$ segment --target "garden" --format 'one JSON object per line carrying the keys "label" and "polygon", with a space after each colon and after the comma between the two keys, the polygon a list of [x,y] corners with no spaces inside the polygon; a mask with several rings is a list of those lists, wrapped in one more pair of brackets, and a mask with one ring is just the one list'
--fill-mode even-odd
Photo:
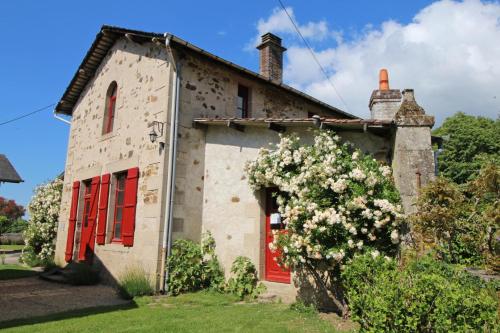
{"label": "garden", "polygon": [[[422,189],[416,204],[418,213],[408,216],[403,214],[398,193],[390,176],[391,170],[340,139],[335,133],[327,131],[317,132],[314,145],[302,145],[297,135],[282,136],[280,143],[273,149],[261,149],[256,160],[246,165],[250,184],[255,190],[276,185],[280,191],[277,199],[287,232],[275,234],[271,248],[281,253],[279,261],[282,266],[307,271],[335,303],[338,313],[357,322],[361,332],[467,332],[472,331],[491,332],[498,328],[498,277],[500,204],[499,133],[499,122],[465,115],[459,113],[445,122],[438,132],[447,138],[440,165],[442,175]],[[466,138],[475,135],[469,148]],[[453,177],[458,169],[461,175]],[[478,270],[483,274],[472,274]]]}

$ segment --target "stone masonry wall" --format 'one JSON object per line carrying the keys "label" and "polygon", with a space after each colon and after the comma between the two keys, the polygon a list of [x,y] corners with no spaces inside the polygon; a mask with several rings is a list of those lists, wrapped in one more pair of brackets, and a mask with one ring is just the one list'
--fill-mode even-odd
{"label": "stone masonry wall", "polygon": [[[180,91],[179,108],[178,152],[177,156],[174,206],[173,239],[186,238],[196,241],[200,240],[202,228],[201,224],[204,204],[203,191],[206,179],[204,162],[206,154],[205,149],[205,131],[193,128],[192,122],[195,117],[236,117],[236,102],[238,83],[250,87],[249,105],[250,117],[307,117],[309,112],[316,114],[325,115],[329,114],[329,110],[317,106],[303,99],[290,94],[285,94],[282,90],[264,82],[246,78],[236,71],[195,54],[181,51],[176,54],[180,64],[181,87]],[[227,172],[222,169],[218,171],[223,175]]]}
{"label": "stone masonry wall", "polygon": [[[166,60],[166,53],[163,47],[148,43],[142,45],[136,44],[125,39],[119,39],[115,44],[102,63],[95,76],[86,87],[74,109],[69,137],[63,194],[56,245],[56,262],[60,264],[64,263],[72,184],[76,180],[82,181],[98,175],[123,171],[133,167],[139,167],[140,174],[139,178],[134,246],[128,247],[110,242],[112,224],[111,201],[109,207],[107,240],[105,245],[95,245],[94,264],[103,266],[116,281],[125,268],[132,266],[142,266],[155,281],[158,273],[159,241],[161,237],[163,216],[161,200],[164,180],[164,154],[169,151],[167,145],[165,152],[160,153],[158,143],[150,143],[148,134],[150,130],[149,125],[154,120],[163,121],[167,120],[171,67]],[[117,81],[118,89],[114,124],[112,133],[103,135],[102,131],[106,92],[111,81]],[[82,210],[80,206],[75,237],[75,255],[78,250]],[[112,184],[110,192],[114,189]]]}
{"label": "stone masonry wall", "polygon": [[434,159],[431,142],[431,131],[430,127],[401,126],[396,129],[394,140],[393,164],[392,164],[395,183],[400,193],[404,209],[406,214],[410,214],[416,212],[415,205],[419,190],[434,178]]}
{"label": "stone masonry wall", "polygon": [[[227,275],[234,259],[239,255],[248,256],[259,269],[259,273],[264,271],[264,240],[265,202],[262,197],[263,193],[255,193],[251,190],[244,172],[244,165],[246,161],[255,159],[260,148],[279,142],[279,134],[266,128],[247,127],[244,133],[222,126],[209,126],[206,131],[206,140],[203,206],[203,230],[212,232],[217,244],[217,253]],[[371,154],[387,149],[390,145],[389,141],[367,133],[349,133],[339,133],[342,140],[350,142],[365,152]],[[309,129],[295,127],[288,130],[298,133],[302,141],[310,144],[313,140],[313,132]]]}

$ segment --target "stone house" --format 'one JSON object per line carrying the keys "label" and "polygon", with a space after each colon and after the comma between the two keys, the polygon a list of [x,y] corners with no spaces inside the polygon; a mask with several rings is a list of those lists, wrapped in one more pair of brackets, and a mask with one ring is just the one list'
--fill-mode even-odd
{"label": "stone house", "polygon": [[260,73],[256,73],[220,58],[173,35],[149,33],[103,25],[56,108],[55,113],[71,116],[71,121],[63,193],[56,245],[56,262],[84,261],[101,268],[110,278],[117,279],[127,267],[141,266],[150,276],[159,291],[164,288],[165,261],[172,239],[184,238],[199,241],[203,231],[209,230],[216,240],[218,256],[227,274],[234,259],[240,255],[248,256],[258,268],[261,279],[271,288],[275,287],[291,299],[296,293],[292,272],[281,270],[273,260],[273,253],[269,252],[270,216],[276,209],[270,190],[255,193],[249,187],[243,171],[244,163],[256,157],[259,148],[279,140],[279,133],[298,132],[305,141],[311,138],[311,128],[331,128],[337,131],[343,140],[348,140],[376,158],[393,166],[396,184],[401,193],[406,211],[411,213],[418,188],[434,176],[434,166],[430,130],[434,122],[415,101],[412,90],[389,89],[386,70],[381,72],[380,86],[369,99],[371,119],[361,119],[320,101],[282,83],[283,47],[279,38],[271,33],[263,35],[260,46]]}

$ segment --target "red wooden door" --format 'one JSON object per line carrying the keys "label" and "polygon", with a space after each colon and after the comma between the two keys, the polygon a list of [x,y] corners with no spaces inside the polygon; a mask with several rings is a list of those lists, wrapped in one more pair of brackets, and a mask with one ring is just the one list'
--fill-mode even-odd
{"label": "red wooden door", "polygon": [[280,255],[279,251],[272,252],[269,248],[269,244],[273,242],[273,237],[272,230],[279,230],[279,232],[285,232],[283,223],[275,224],[271,224],[271,215],[278,212],[278,207],[276,199],[273,195],[276,191],[276,189],[266,189],[266,228],[265,251],[265,280],[275,282],[286,283],[290,283],[290,270],[281,268],[276,261],[276,258]]}
{"label": "red wooden door", "polygon": [[82,222],[80,238],[80,245],[78,257],[79,261],[91,262],[93,257],[95,244],[96,228],[97,202],[100,177],[94,177],[91,183],[86,181],[85,186],[83,202],[83,207]]}

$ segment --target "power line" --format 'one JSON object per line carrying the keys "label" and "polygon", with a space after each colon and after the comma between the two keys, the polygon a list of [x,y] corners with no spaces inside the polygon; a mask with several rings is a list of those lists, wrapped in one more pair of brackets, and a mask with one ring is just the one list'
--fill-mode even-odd
{"label": "power line", "polygon": [[303,36],[298,27],[291,16],[288,12],[282,1],[283,0],[278,0],[279,3],[282,8],[288,17],[296,31],[306,46],[325,77],[332,87],[337,95],[344,105],[347,111],[349,112],[349,109],[346,103],[338,91],[325,70],[317,58],[314,52],[307,41]]}
{"label": "power line", "polygon": [[56,105],[56,103],[53,103],[44,107],[28,113],[22,115],[12,119],[8,120],[4,122],[0,123],[0,126],[16,121],[21,119],[32,115],[45,110],[52,107]]}

